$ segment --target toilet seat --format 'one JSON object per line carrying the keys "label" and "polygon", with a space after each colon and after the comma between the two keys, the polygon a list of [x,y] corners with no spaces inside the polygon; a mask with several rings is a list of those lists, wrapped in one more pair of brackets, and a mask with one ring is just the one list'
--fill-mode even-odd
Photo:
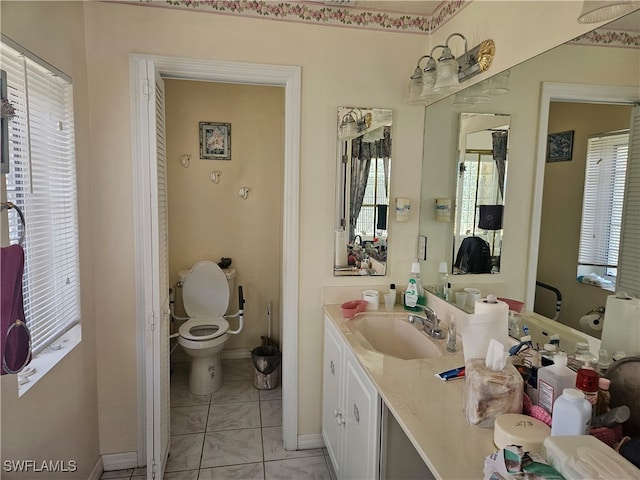
{"label": "toilet seat", "polygon": [[187,321],[179,327],[179,334],[182,338],[193,341],[203,342],[217,338],[226,334],[229,328],[229,324],[227,320],[221,317],[196,317]]}
{"label": "toilet seat", "polygon": [[191,268],[184,280],[182,290],[184,310],[189,318],[207,317],[214,318],[223,316],[227,310],[230,296],[228,280],[225,274],[216,263],[209,261],[201,261]]}

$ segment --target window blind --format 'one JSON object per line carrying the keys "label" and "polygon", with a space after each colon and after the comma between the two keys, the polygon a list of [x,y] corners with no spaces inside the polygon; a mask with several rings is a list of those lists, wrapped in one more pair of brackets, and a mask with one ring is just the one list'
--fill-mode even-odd
{"label": "window blind", "polygon": [[589,137],[586,164],[579,255],[579,265],[604,267],[611,276],[616,276],[620,238],[628,148],[628,132],[617,132],[612,134]]}
{"label": "window blind", "polygon": [[[76,185],[72,88],[70,80],[31,54],[6,43],[4,37],[0,48],[2,68],[7,74],[8,98],[16,110],[16,114],[9,122],[9,162],[10,172],[6,175],[7,199],[19,207],[24,214],[26,227],[24,244],[25,258],[23,289],[26,320],[32,336],[32,344],[34,355],[43,350],[80,321],[80,304]],[[9,236],[12,243],[18,242],[22,226],[16,213],[9,216]]]}
{"label": "window blind", "polygon": [[620,264],[616,286],[617,291],[625,291],[630,294],[640,298],[640,106],[636,105],[633,109],[629,145],[629,152],[623,214],[623,228],[621,234],[620,257]]}

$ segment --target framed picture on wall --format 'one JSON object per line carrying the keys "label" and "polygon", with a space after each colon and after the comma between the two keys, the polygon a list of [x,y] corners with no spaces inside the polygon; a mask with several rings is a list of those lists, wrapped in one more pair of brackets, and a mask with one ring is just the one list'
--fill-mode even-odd
{"label": "framed picture on wall", "polygon": [[572,161],[572,155],[574,131],[565,132],[550,134],[548,136],[546,162],[553,162]]}
{"label": "framed picture on wall", "polygon": [[231,123],[199,122],[200,153],[200,158],[207,160],[231,160]]}

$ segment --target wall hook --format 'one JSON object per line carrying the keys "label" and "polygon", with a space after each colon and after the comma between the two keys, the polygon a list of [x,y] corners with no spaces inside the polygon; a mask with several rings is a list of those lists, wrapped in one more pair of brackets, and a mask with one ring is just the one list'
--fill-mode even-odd
{"label": "wall hook", "polygon": [[190,165],[191,156],[187,154],[183,154],[180,158],[180,163],[184,168],[188,168]]}
{"label": "wall hook", "polygon": [[248,194],[250,189],[247,187],[242,187],[239,192],[239,196],[243,199],[247,200]]}
{"label": "wall hook", "polygon": [[220,180],[220,177],[222,172],[220,171],[212,171],[210,174],[210,179],[214,184],[218,184]]}

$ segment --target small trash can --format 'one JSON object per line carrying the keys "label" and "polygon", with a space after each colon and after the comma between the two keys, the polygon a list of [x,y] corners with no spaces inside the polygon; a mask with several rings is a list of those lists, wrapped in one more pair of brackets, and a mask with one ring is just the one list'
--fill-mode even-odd
{"label": "small trash can", "polygon": [[270,390],[278,387],[280,378],[281,353],[278,347],[266,345],[254,348],[251,352],[251,356],[255,369],[254,384],[255,388],[262,390]]}

